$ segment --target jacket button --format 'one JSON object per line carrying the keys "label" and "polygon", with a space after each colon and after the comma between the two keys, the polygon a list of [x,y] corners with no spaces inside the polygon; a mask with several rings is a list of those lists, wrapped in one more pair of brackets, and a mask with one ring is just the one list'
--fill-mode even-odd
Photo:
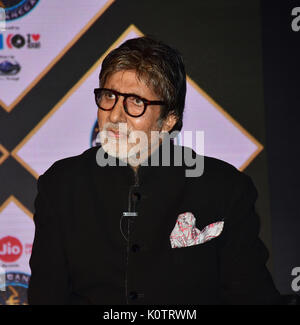
{"label": "jacket button", "polygon": [[133,252],[137,252],[140,251],[140,246],[136,244],[133,244],[131,247],[131,251]]}
{"label": "jacket button", "polygon": [[129,293],[129,298],[133,300],[135,300],[139,297],[138,296],[137,292],[133,291]]}

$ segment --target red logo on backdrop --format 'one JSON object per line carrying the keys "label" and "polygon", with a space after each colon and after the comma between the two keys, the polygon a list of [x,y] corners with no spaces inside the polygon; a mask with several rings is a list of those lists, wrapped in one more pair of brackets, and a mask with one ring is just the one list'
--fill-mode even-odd
{"label": "red logo on backdrop", "polygon": [[0,240],[0,258],[3,262],[7,262],[9,263],[14,262],[21,256],[23,249],[21,242],[16,238],[14,237],[8,236],[1,239]]}
{"label": "red logo on backdrop", "polygon": [[40,34],[33,34],[31,35],[34,41],[38,41],[40,38]]}

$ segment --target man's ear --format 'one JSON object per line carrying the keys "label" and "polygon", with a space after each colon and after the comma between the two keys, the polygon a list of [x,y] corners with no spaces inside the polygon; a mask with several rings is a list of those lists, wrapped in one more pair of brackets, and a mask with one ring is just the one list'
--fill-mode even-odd
{"label": "man's ear", "polygon": [[162,128],[162,132],[163,131],[169,132],[174,127],[178,120],[178,118],[174,113],[170,113],[165,119],[163,122]]}

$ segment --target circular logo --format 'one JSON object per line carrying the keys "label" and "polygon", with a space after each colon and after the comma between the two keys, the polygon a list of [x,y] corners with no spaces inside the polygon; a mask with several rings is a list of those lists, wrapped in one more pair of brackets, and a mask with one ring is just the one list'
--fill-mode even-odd
{"label": "circular logo", "polygon": [[11,42],[14,47],[17,48],[22,48],[25,44],[25,39],[22,35],[18,34],[14,35],[11,39]]}
{"label": "circular logo", "polygon": [[6,21],[11,21],[22,17],[27,14],[36,6],[39,1],[40,0],[1,0],[0,2],[5,9],[6,17]]}
{"label": "circular logo", "polygon": [[15,262],[21,255],[23,250],[22,244],[21,243],[17,238],[9,236],[3,237],[5,238],[0,239],[0,260],[7,263]]}
{"label": "circular logo", "polygon": [[5,281],[0,284],[0,305],[23,305],[28,304],[27,299],[27,291],[30,278],[30,275],[22,272],[5,272]]}

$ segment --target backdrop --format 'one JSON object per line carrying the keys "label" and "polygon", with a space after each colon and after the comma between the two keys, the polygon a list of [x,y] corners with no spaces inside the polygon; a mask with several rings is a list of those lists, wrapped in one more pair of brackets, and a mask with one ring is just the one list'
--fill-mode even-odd
{"label": "backdrop", "polygon": [[[102,60],[109,51],[127,39],[145,34],[152,35],[178,49],[184,57],[187,74],[187,96],[183,130],[204,130],[204,154],[227,161],[251,176],[259,192],[256,208],[261,218],[261,236],[270,252],[268,266],[280,291],[284,293],[291,292],[291,268],[295,261],[295,254],[291,255],[290,264],[278,262],[284,253],[278,245],[284,238],[278,231],[280,224],[274,229],[270,207],[264,92],[270,85],[263,76],[264,61],[262,41],[269,39],[262,23],[262,13],[267,11],[258,0],[245,1],[231,0],[178,1],[104,0],[50,0],[1,0],[0,5],[6,8],[6,25],[0,33],[0,265],[0,273],[4,274],[5,284],[0,292],[0,304],[27,304],[26,292],[30,275],[29,261],[34,233],[33,217],[37,178],[58,159],[79,154],[88,148],[97,144],[96,108],[92,90],[98,86],[98,78]],[[184,138],[178,137],[177,142],[194,147],[194,143],[185,143]]]}

